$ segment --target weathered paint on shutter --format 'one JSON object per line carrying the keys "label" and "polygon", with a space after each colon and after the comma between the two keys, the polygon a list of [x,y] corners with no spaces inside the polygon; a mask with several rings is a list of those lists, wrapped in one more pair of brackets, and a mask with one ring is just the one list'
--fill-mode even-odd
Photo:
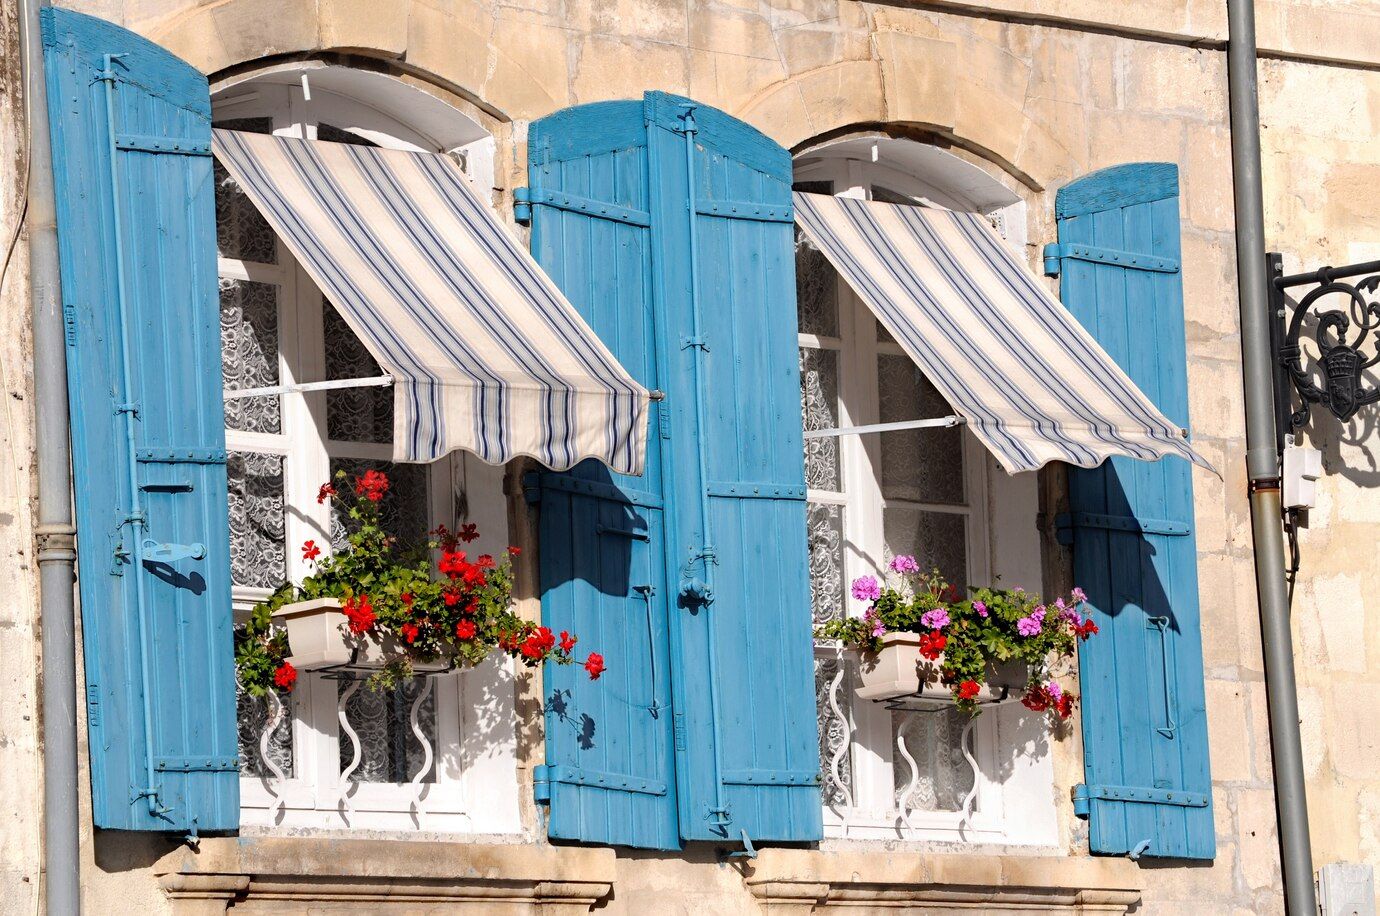
{"label": "weathered paint on shutter", "polygon": [[[1150,463],[1115,457],[1097,469],[1070,469],[1070,517],[1063,520],[1065,536],[1073,544],[1075,581],[1087,591],[1101,633],[1079,647],[1086,782],[1075,790],[1076,811],[1088,817],[1092,852],[1211,860],[1215,848],[1201,641],[1191,471],[1188,463],[1173,457]],[[1185,332],[1181,277],[1177,168],[1171,164],[1150,163],[1119,166],[1092,174],[1061,189],[1056,200],[1059,244],[1153,256],[1155,269],[1127,266],[1125,258],[1060,257],[1061,299],[1140,388],[1175,422],[1188,426]],[[1116,526],[1117,519],[1134,519],[1134,526]]]}
{"label": "weathered paint on shutter", "polygon": [[686,839],[809,841],[822,836],[809,596],[797,354],[790,155],[758,131],[710,107],[659,92],[646,95],[653,196],[651,208],[658,300],[667,320],[665,389],[670,410],[674,470],[667,493],[674,504],[668,562],[677,581],[675,702],[687,735],[679,760],[681,832]]}
{"label": "weathered paint on shutter", "polygon": [[101,828],[198,832],[237,830],[239,809],[226,480],[208,85],[202,74],[160,48],[102,20],[47,7],[42,14],[58,213],[62,290],[66,323],[90,760],[95,824]]}
{"label": "weathered paint on shutter", "polygon": [[[544,669],[547,765],[538,773],[538,797],[550,803],[548,830],[551,837],[648,848],[678,849],[667,615],[668,579],[664,557],[663,441],[658,434],[660,405],[654,405],[644,477],[615,475],[599,462],[587,461],[565,474],[535,474],[528,492],[540,505],[539,554],[544,623],[556,630],[568,629],[580,637],[576,655],[598,650],[605,658],[608,672],[592,683],[580,667],[549,665]],[[524,195],[532,220],[532,249],[536,258],[627,370],[650,389],[658,385],[656,322],[651,297],[651,263],[645,131],[640,102],[608,102],[566,110],[532,124],[529,136],[529,188]]]}

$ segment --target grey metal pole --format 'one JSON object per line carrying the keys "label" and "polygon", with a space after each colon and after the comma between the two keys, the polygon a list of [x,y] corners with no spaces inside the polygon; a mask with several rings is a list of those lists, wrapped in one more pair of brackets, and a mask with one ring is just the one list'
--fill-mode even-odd
{"label": "grey metal pole", "polygon": [[1287,912],[1292,916],[1317,916],[1306,798],[1288,601],[1286,596],[1279,465],[1275,427],[1268,284],[1265,256],[1257,81],[1257,57],[1253,0],[1227,0],[1229,27],[1228,68],[1238,281],[1246,415],[1247,463],[1257,585],[1269,717],[1279,839]]}
{"label": "grey metal pole", "polygon": [[21,40],[25,55],[30,171],[27,217],[34,356],[37,494],[36,552],[40,575],[42,662],[45,910],[51,916],[80,913],[80,875],[75,646],[74,547],[64,332],[61,304],[53,178],[38,8],[47,0],[22,0]]}

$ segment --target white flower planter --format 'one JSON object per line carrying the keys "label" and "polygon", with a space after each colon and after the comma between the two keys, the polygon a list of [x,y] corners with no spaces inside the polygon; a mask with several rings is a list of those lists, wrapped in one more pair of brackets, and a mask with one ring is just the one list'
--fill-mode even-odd
{"label": "white flower planter", "polygon": [[[292,655],[286,660],[301,672],[341,667],[380,669],[388,660],[405,654],[402,644],[390,635],[381,639],[350,634],[340,600],[333,598],[320,598],[285,605],[272,613],[274,622],[286,628]],[[423,662],[413,659],[412,666],[416,673],[433,673],[447,670],[452,666],[445,660]]]}
{"label": "white flower planter", "polygon": [[[859,677],[860,683],[855,692],[860,699],[876,701],[904,700],[931,705],[952,705],[954,701],[950,688],[941,682],[942,656],[932,662],[919,654],[921,634],[899,632],[883,635],[881,652],[860,652]],[[989,665],[987,679],[974,699],[978,702],[993,702],[1025,688],[1027,673],[1023,663],[1009,662],[1001,665]]]}

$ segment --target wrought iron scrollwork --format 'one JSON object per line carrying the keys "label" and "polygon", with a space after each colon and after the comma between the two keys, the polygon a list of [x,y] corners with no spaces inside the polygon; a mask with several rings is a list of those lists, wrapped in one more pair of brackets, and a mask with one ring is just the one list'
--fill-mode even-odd
{"label": "wrought iron scrollwork", "polygon": [[[1380,362],[1380,262],[1341,268],[1324,268],[1312,273],[1286,277],[1282,276],[1280,256],[1269,255],[1272,300],[1275,306],[1276,353],[1281,381],[1276,388],[1281,435],[1296,432],[1308,422],[1312,405],[1321,404],[1342,422],[1350,420],[1362,406],[1380,401],[1380,387],[1366,383],[1364,372]],[[1306,360],[1301,338],[1314,340],[1320,357],[1315,363]],[[1285,295],[1286,288],[1314,285],[1295,305]],[[1292,408],[1286,388],[1291,386],[1299,401],[1297,409]],[[1348,279],[1366,273],[1372,274],[1353,283]],[[1317,319],[1310,326],[1307,320],[1311,314]]]}

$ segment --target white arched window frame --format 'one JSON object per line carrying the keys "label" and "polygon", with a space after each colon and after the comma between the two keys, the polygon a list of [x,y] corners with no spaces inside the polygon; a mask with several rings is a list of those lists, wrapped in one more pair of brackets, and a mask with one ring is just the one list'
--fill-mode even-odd
{"label": "white arched window frame", "polygon": [[[849,596],[849,583],[860,574],[882,575],[893,553],[913,553],[965,584],[1040,587],[1039,544],[1035,518],[1038,504],[1034,475],[1006,476],[969,431],[961,428],[858,435],[806,440],[825,453],[806,451],[815,620],[862,613],[864,606]],[[852,696],[855,658],[823,642],[815,650],[826,836],[837,838],[1046,845],[1056,842],[1052,765],[1037,721],[1018,706],[985,713],[973,727],[976,778],[958,746],[964,717],[955,711],[896,711]],[[884,422],[938,418],[952,413],[927,383],[916,383],[914,365],[851,289],[815,255],[815,277],[801,279],[801,297],[817,295],[822,281],[837,308],[837,320],[803,315],[800,337],[806,429],[855,427]],[[798,190],[987,213],[1007,243],[1024,255],[1025,203],[994,179],[952,155],[908,141],[854,139],[797,156],[794,178]],[[899,486],[883,478],[909,456],[918,470]],[[972,817],[964,820],[958,805],[975,783],[977,791]],[[903,492],[918,481],[922,492]],[[891,448],[884,469],[883,446]],[[885,437],[905,437],[886,446]]]}
{"label": "white arched window frame", "polygon": [[[350,698],[348,721],[364,743],[363,761],[348,781],[341,778],[354,754],[342,727],[342,704],[347,685],[315,675],[301,675],[282,724],[271,732],[268,756],[287,776],[279,780],[261,756],[260,739],[271,706],[248,697],[241,700],[242,827],[342,829],[499,833],[520,831],[516,773],[514,690],[507,663],[490,663],[478,669],[438,676],[418,721],[434,750],[435,765],[421,787],[409,784],[425,761],[408,719],[415,683],[402,691],[372,694],[363,686]],[[392,466],[383,403],[394,397],[390,388],[366,388],[340,392],[299,392],[227,402],[227,449],[230,454],[232,535],[237,620],[285,577],[297,581],[312,571],[302,558],[301,545],[309,539],[329,550],[332,527],[329,505],[316,502],[317,491],[337,467],[384,466],[393,473],[393,500],[414,529],[476,521],[483,536],[476,546],[495,555],[509,543],[501,470],[460,452],[424,466]],[[359,368],[370,361],[291,253],[218,169],[218,215],[226,388],[284,385],[380,374]],[[381,74],[313,65],[285,69],[219,89],[213,98],[213,119],[218,126],[454,155],[480,190],[492,189],[493,141],[475,121],[433,97]]]}

